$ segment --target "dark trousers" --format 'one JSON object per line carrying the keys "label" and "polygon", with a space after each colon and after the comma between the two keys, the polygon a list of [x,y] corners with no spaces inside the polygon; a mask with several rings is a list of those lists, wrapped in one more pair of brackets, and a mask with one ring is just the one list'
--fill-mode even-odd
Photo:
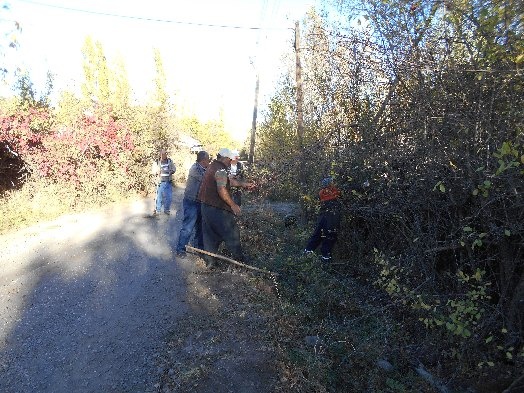
{"label": "dark trousers", "polygon": [[194,229],[194,235],[193,246],[200,249],[203,249],[203,239],[201,217],[201,206],[200,202],[184,198],[183,201],[183,207],[184,215],[182,224],[176,249],[177,252],[181,252],[185,251],[185,246],[188,244]]}
{"label": "dark trousers", "polygon": [[231,195],[234,202],[239,206],[241,206],[241,195],[242,191],[238,188],[233,188],[231,192]]}
{"label": "dark trousers", "polygon": [[336,225],[332,225],[331,215],[328,213],[320,216],[317,225],[306,246],[306,251],[314,251],[320,244],[321,248],[320,250],[323,258],[327,259],[331,258],[332,250],[337,240],[338,234],[337,236],[338,228]]}
{"label": "dark trousers", "polygon": [[[232,255],[233,259],[242,262],[244,258],[240,242],[240,234],[234,213],[221,209],[203,203],[201,204],[202,220],[202,226],[204,250],[214,253],[218,251],[220,245],[223,241],[227,248]],[[204,259],[208,265],[213,265],[215,260],[211,257],[205,255]]]}

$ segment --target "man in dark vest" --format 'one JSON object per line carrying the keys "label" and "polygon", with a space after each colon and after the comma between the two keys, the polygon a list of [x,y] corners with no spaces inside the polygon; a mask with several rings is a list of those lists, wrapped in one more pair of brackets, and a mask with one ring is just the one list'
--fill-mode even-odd
{"label": "man in dark vest", "polygon": [[[204,250],[216,254],[222,241],[223,241],[235,260],[242,262],[244,258],[240,242],[240,235],[238,226],[235,217],[241,214],[241,208],[234,201],[231,196],[231,186],[240,187],[250,189],[254,188],[254,184],[250,182],[236,180],[228,177],[228,171],[232,160],[235,159],[235,154],[230,150],[226,148],[221,148],[216,159],[210,164],[206,171],[200,187],[198,198],[201,202],[202,225]],[[208,267],[214,266],[214,261],[212,257],[206,256],[205,260]]]}

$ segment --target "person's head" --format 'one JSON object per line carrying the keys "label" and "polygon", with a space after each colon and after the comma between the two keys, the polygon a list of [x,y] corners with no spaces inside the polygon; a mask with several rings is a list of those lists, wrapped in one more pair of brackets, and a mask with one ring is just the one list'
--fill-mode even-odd
{"label": "person's head", "polygon": [[240,154],[238,150],[232,150],[232,154],[233,154],[235,158],[233,160],[232,158],[232,163],[235,164],[240,160]]}
{"label": "person's head", "polygon": [[230,150],[226,148],[221,148],[223,149],[220,149],[217,155],[217,160],[223,163],[228,166],[230,166],[231,162],[235,157],[234,153]]}
{"label": "person's head", "polygon": [[200,151],[197,153],[196,160],[196,161],[206,169],[210,162],[210,157],[208,153],[205,151]]}
{"label": "person's head", "polygon": [[165,149],[160,149],[159,154],[160,159],[162,160],[166,160],[167,158],[167,150]]}

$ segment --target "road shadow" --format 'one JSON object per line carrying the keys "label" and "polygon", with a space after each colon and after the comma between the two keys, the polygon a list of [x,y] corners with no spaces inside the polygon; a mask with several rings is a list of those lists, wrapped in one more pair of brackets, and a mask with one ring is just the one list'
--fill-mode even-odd
{"label": "road shadow", "polygon": [[[47,226],[47,230],[30,228],[10,237],[9,241],[19,243],[10,246],[2,265],[0,296],[2,300],[0,308],[0,392],[141,392],[156,391],[155,385],[159,379],[158,356],[164,349],[166,335],[176,329],[176,324],[187,314],[185,268],[176,262],[172,252],[179,226],[174,216],[147,219],[144,215],[152,201],[141,201],[142,205],[77,215]],[[175,193],[174,208],[180,205],[180,192]]]}

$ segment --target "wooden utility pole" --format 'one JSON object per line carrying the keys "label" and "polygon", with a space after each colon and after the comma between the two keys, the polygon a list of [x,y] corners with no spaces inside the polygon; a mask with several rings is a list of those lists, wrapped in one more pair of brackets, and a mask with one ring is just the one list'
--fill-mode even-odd
{"label": "wooden utility pole", "polygon": [[[300,58],[300,35],[299,22],[295,21],[295,43],[296,65],[296,100],[297,122],[297,134],[299,153],[299,158],[302,163],[305,163],[306,155],[304,149],[304,133],[303,110],[303,87],[302,68]],[[300,188],[302,196],[301,201],[301,215],[300,219],[302,223],[307,223],[307,207],[304,202],[306,200],[302,197],[307,195],[306,172],[305,168],[298,171],[298,179],[300,184]]]}
{"label": "wooden utility pole", "polygon": [[257,112],[258,106],[259,84],[259,76],[257,72],[256,84],[255,95],[254,107],[253,112],[252,126],[250,144],[250,149],[248,158],[248,162],[249,164],[253,164],[254,160],[254,152],[255,140],[256,128]]}
{"label": "wooden utility pole", "polygon": [[303,89],[302,70],[300,58],[300,34],[299,23],[297,20],[295,23],[295,42],[296,64],[296,82],[297,86],[296,99],[297,121],[297,134],[300,151],[302,155],[303,147],[304,128],[303,121]]}

